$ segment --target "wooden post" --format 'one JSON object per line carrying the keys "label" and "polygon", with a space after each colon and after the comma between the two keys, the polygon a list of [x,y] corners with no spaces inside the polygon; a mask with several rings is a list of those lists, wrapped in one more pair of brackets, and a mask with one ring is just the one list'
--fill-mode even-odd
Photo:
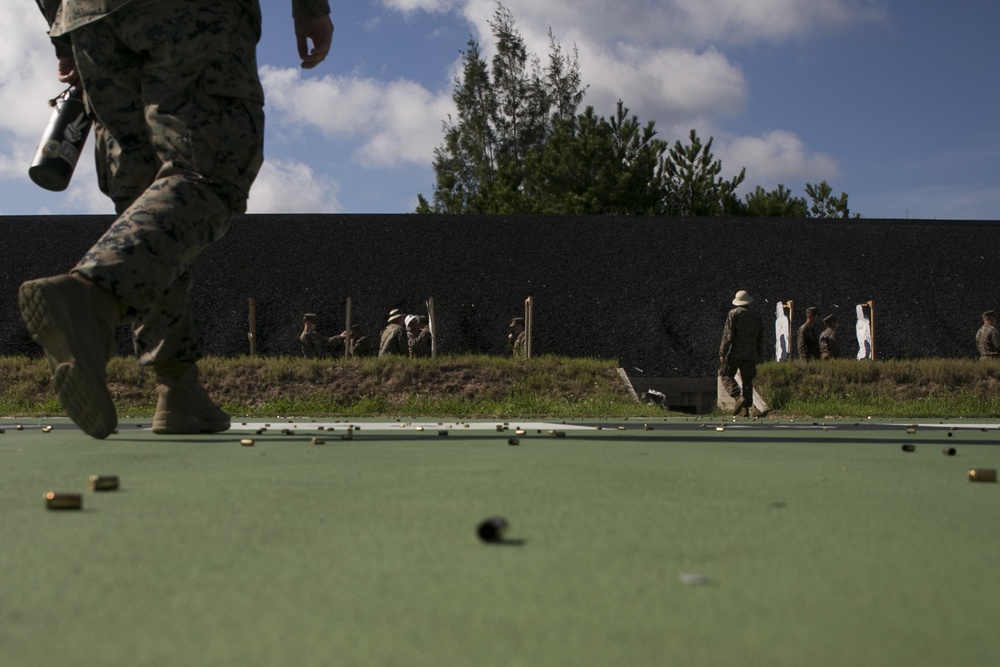
{"label": "wooden post", "polygon": [[426,299],[426,305],[428,316],[428,325],[431,338],[431,357],[436,359],[437,348],[436,325],[436,321],[433,296]]}
{"label": "wooden post", "polygon": [[251,358],[255,358],[256,354],[256,326],[255,303],[255,299],[251,297],[248,300],[248,308],[249,312],[248,317],[248,336],[250,353],[249,353]]}
{"label": "wooden post", "polygon": [[529,295],[525,300],[524,324],[525,328],[525,358],[529,360],[532,356],[533,314],[533,298]]}
{"label": "wooden post", "polygon": [[352,328],[352,300],[350,296],[347,296],[345,304],[345,320],[346,318],[345,329],[346,334],[344,339],[345,349],[345,359],[349,359],[351,357],[352,335],[351,326]]}
{"label": "wooden post", "polygon": [[875,359],[875,348],[874,344],[875,336],[874,310],[873,305],[873,300],[868,300],[867,304],[869,307],[870,330],[871,334],[871,358],[873,362]]}

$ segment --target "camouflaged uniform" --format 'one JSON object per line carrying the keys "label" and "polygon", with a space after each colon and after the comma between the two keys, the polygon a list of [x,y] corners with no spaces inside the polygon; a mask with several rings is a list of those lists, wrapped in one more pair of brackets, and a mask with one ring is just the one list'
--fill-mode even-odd
{"label": "camouflaged uniform", "polygon": [[409,354],[410,358],[430,358],[432,355],[432,338],[429,330],[425,328],[420,330],[417,334],[408,334]]}
{"label": "camouflaged uniform", "polygon": [[406,331],[403,325],[396,323],[391,323],[381,332],[378,356],[399,355],[404,356],[408,356],[409,352],[409,346]]}
{"label": "camouflaged uniform", "polygon": [[822,359],[834,359],[841,357],[841,347],[836,335],[836,331],[832,328],[828,327],[820,334],[819,342]]}
{"label": "camouflaged uniform", "polygon": [[372,355],[371,346],[366,336],[361,336],[357,338],[352,339],[350,353],[352,357],[367,357]]}
{"label": "camouflaged uniform", "polygon": [[[50,34],[59,56],[73,55],[84,89],[88,109],[94,119],[98,179],[101,190],[113,200],[118,218],[73,270],[120,298],[133,321],[136,354],[141,364],[165,361],[195,361],[203,355],[203,337],[187,303],[192,281],[190,266],[203,249],[223,235],[233,217],[245,211],[249,190],[263,161],[263,93],[257,72],[256,46],[261,30],[261,13],[256,0],[37,0],[50,25]],[[304,17],[330,13],[327,0],[292,0],[293,14]]]}
{"label": "camouflaged uniform", "polygon": [[805,323],[798,329],[797,336],[798,358],[811,360],[820,358],[821,354],[818,338],[816,324]]}
{"label": "camouflaged uniform", "polygon": [[976,341],[981,360],[991,359],[994,360],[1000,358],[1000,333],[996,327],[989,324],[984,324],[978,331],[976,335]]}
{"label": "camouflaged uniform", "polygon": [[[761,315],[742,306],[738,306],[730,310],[727,316],[720,345],[719,356],[721,361],[719,373],[724,389],[734,398],[742,397],[748,407],[753,404],[753,381],[755,377],[757,360],[764,357],[763,322]],[[741,376],[742,389],[734,378],[738,370]]]}
{"label": "camouflaged uniform", "polygon": [[516,358],[526,358],[526,331],[521,331],[514,340],[511,347],[512,356]]}
{"label": "camouflaged uniform", "polygon": [[338,341],[343,341],[337,337],[329,338],[314,330],[312,331],[306,331],[301,334],[299,339],[302,349],[303,355],[308,358],[317,358],[328,357],[335,353]]}

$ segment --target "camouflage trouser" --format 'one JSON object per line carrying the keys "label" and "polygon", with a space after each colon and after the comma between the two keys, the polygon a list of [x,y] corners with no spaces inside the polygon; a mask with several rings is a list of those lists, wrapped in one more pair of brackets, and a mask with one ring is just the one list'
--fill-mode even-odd
{"label": "camouflage trouser", "polygon": [[[748,405],[753,405],[753,382],[756,375],[756,360],[744,360],[730,359],[720,364],[719,374],[723,387],[731,397],[738,398],[742,397],[748,401]],[[734,379],[738,371],[742,381],[742,387]]]}
{"label": "camouflage trouser", "polygon": [[73,269],[121,298],[133,319],[136,355],[142,365],[167,360],[195,361],[203,355],[202,335],[187,302],[192,283],[191,264],[204,248],[224,234],[232,217],[245,211],[247,195],[263,159],[263,95],[256,68],[256,45],[260,29],[259,18],[240,3],[211,0],[163,0],[136,3],[72,32],[74,54],[94,120],[100,189],[113,200],[119,217]]}

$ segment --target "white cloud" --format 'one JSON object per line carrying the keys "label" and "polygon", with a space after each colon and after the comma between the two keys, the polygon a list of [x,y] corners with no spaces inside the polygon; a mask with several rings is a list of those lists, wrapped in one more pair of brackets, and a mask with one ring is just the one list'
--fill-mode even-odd
{"label": "white cloud", "polygon": [[704,115],[728,116],[741,109],[746,95],[747,87],[741,71],[716,50],[710,50],[700,53],[678,49],[651,49],[641,46],[625,45],[609,50],[594,44],[581,51],[580,62],[584,81],[590,85],[583,104],[593,105],[600,115],[610,115],[618,99],[622,99],[641,119],[655,119],[660,126]]}
{"label": "white cloud", "polygon": [[277,160],[267,159],[263,165],[251,190],[248,206],[248,213],[338,213],[342,208],[337,198],[339,186],[333,179],[316,175],[309,165],[291,160]]}
{"label": "white cloud", "polygon": [[361,140],[353,156],[365,167],[393,167],[406,163],[429,164],[433,156],[433,150],[441,141],[441,124],[453,108],[450,91],[432,92],[414,82],[403,80],[384,82],[369,78],[327,77],[316,79],[304,79],[298,70],[263,67],[262,74],[270,116],[278,126],[277,131],[284,133],[294,132],[298,128],[313,128],[330,138]]}
{"label": "white cloud", "polygon": [[[32,142],[11,132],[0,132],[0,146],[4,146],[0,154],[0,178],[17,178],[24,177],[33,157],[38,138]],[[43,128],[39,128],[38,132],[40,137]]]}
{"label": "white cloud", "polygon": [[15,136],[35,142],[44,128],[51,110],[46,102],[60,93],[66,86],[58,82],[55,52],[47,37],[45,21],[30,3],[3,2],[0,6],[0,26],[21,26],[15,30],[6,29],[0,43],[0,130],[12,131]]}
{"label": "white cloud", "polygon": [[748,191],[758,184],[770,189],[781,183],[796,191],[794,186],[805,182],[819,182],[836,178],[840,173],[833,157],[824,153],[810,152],[804,142],[796,135],[787,131],[775,130],[759,136],[749,137],[739,137],[730,140],[721,145],[713,144],[713,151],[721,161],[727,173],[737,174],[742,166],[746,168],[747,177],[740,191]]}
{"label": "white cloud", "polygon": [[114,214],[114,206],[110,199],[101,192],[97,183],[96,170],[93,163],[91,143],[88,143],[88,148],[77,167],[70,186],[65,193],[65,203],[67,210],[75,214]]}
{"label": "white cloud", "polygon": [[[654,45],[675,47],[733,42],[779,41],[837,28],[854,23],[885,19],[887,0],[620,0],[612,3],[605,0],[503,0],[503,4],[511,11],[520,27],[535,26],[543,38],[550,25],[560,35],[571,34],[601,42],[625,39]],[[496,0],[464,0],[461,12],[478,28],[480,36],[489,36],[487,22],[495,12]],[[421,4],[416,0],[410,0],[407,4]],[[443,4],[427,0],[430,5]]]}
{"label": "white cloud", "polygon": [[462,0],[382,0],[382,4],[389,8],[405,12],[417,11],[444,12],[448,11],[457,6],[462,4]]}
{"label": "white cloud", "polygon": [[684,33],[703,39],[743,42],[766,41],[777,41],[793,38],[800,38],[810,33],[837,28],[856,22],[884,19],[885,0],[674,0],[670,3],[676,9]]}

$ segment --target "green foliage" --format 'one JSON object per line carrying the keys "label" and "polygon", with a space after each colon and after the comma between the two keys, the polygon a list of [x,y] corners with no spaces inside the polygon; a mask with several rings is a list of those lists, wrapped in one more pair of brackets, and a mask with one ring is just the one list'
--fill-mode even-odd
{"label": "green foliage", "polygon": [[745,167],[736,177],[726,180],[719,176],[722,170],[721,162],[711,153],[712,137],[704,145],[693,128],[689,134],[689,145],[684,145],[678,140],[670,150],[665,164],[667,197],[671,204],[671,214],[684,217],[699,216],[717,216],[738,213],[741,209],[735,191],[745,178]]}
{"label": "green foliage", "polygon": [[655,122],[641,123],[619,99],[614,115],[602,118],[591,106],[576,114],[586,89],[582,84],[576,51],[566,54],[550,30],[547,62],[528,52],[510,11],[499,3],[490,24],[496,52],[488,64],[475,40],[470,39],[462,56],[462,74],[456,78],[453,93],[457,116],[444,121],[444,143],[434,150],[435,185],[431,201],[419,194],[416,213],[627,215],[662,216],[849,217],[846,193],[837,198],[825,181],[818,186],[806,184],[812,207],[781,185],[769,193],[759,186],[742,202],[735,193],[746,176],[745,168],[732,178],[722,178],[722,164],[712,153],[713,137],[704,144],[692,128],[686,145],[678,140],[672,146],[656,137]]}
{"label": "green foliage", "polygon": [[[474,355],[412,360],[400,357],[353,359],[306,359],[297,357],[207,358],[199,362],[201,378],[210,394],[231,414],[243,417],[294,416],[397,417],[401,415],[455,417],[519,417],[663,414],[660,409],[635,402],[622,385],[614,361],[591,359],[569,359],[544,355],[530,360]],[[59,416],[63,414],[51,391],[48,367],[44,359],[0,358],[0,416]],[[121,416],[151,417],[156,401],[154,375],[128,358],[113,358],[108,367],[108,383]]]}
{"label": "green foliage", "polygon": [[[831,186],[824,180],[818,185],[806,183],[805,190],[811,202],[808,212],[810,218],[842,218],[847,219],[852,217],[848,205],[848,194],[843,192],[837,197],[833,196]],[[860,218],[860,214],[855,214],[853,218]]]}
{"label": "green foliage", "polygon": [[[503,418],[664,416],[662,409],[635,401],[622,385],[614,361],[543,356],[528,360],[480,355],[460,355],[429,359],[381,358],[322,360],[286,357],[266,358],[206,358],[199,365],[209,393],[232,414],[242,417],[290,416]],[[996,418],[1000,413],[1000,364],[988,364],[966,359],[937,359],[858,362],[847,358],[820,362],[770,362],[759,366],[756,386],[771,407],[773,416],[844,417],[949,417]],[[59,416],[63,414],[51,391],[48,365],[42,358],[0,357],[0,416]],[[150,417],[156,404],[153,374],[128,358],[117,357],[108,366],[109,386],[121,416]]]}
{"label": "green foliage", "polygon": [[660,215],[666,213],[662,192],[653,185],[662,181],[662,159],[667,145],[656,137],[653,122],[641,127],[637,118],[619,100],[615,116],[609,119],[598,117],[591,106],[574,119],[558,121],[546,144],[537,147],[529,154],[525,169],[522,212],[544,214]]}
{"label": "green foliage", "polygon": [[463,74],[456,79],[453,94],[458,118],[449,118],[444,125],[444,144],[435,150],[434,166],[436,181],[432,204],[420,196],[417,211],[427,213],[524,213],[522,188],[525,180],[525,164],[529,152],[544,144],[552,134],[557,123],[573,118],[583,94],[576,55],[566,55],[550,33],[550,51],[547,65],[543,67],[537,56],[529,55],[509,10],[499,5],[490,24],[496,47],[496,54],[488,65],[483,58],[478,43],[470,39],[467,50],[462,53]]}
{"label": "green foliage", "polygon": [[764,364],[758,367],[758,386],[771,408],[785,414],[801,414],[816,417],[830,416],[927,417],[995,417],[1000,413],[1000,364],[985,364],[966,359],[931,359],[858,362],[849,358],[817,362],[796,361]]}
{"label": "green foliage", "polygon": [[744,210],[745,215],[753,217],[781,217],[804,218],[808,216],[807,204],[804,198],[796,197],[783,185],[779,184],[776,190],[765,191],[761,186],[757,186],[752,194],[747,195]]}

